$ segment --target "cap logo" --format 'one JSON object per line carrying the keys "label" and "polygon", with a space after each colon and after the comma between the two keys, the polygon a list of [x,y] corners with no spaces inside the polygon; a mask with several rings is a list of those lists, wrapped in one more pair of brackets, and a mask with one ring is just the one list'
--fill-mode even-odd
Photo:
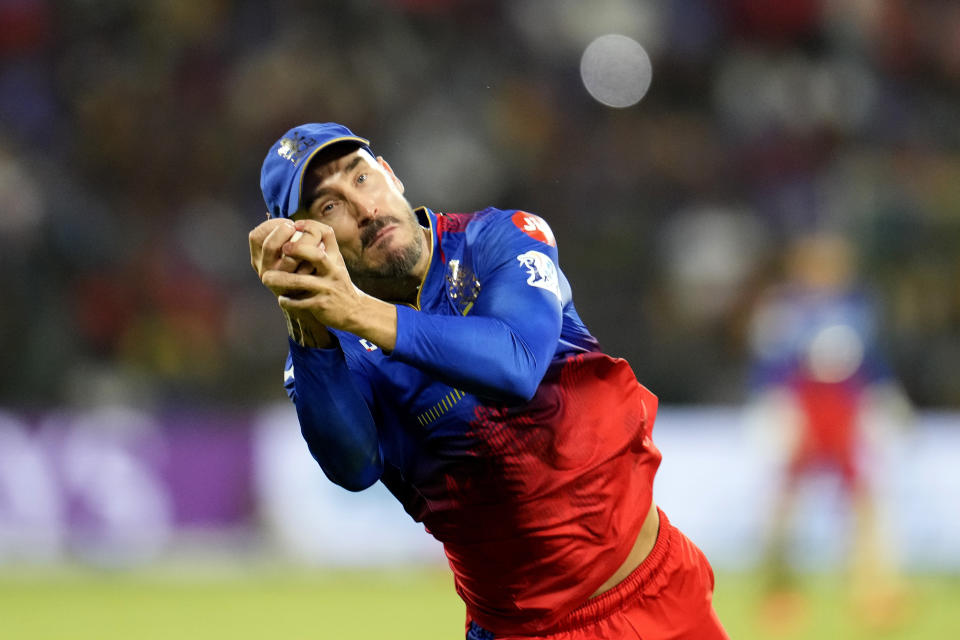
{"label": "cap logo", "polygon": [[296,167],[302,159],[308,150],[317,143],[316,139],[312,137],[306,138],[302,137],[299,132],[290,137],[285,137],[280,140],[277,154],[283,158],[289,161]]}

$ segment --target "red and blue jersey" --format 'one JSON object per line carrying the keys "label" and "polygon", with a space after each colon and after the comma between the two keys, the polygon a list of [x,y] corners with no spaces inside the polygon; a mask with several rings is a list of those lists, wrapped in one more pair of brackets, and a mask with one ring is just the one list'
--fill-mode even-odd
{"label": "red and blue jersey", "polygon": [[337,344],[331,349],[309,349],[291,342],[284,385],[296,405],[302,431],[311,452],[331,481],[354,491],[380,481],[398,498],[408,513],[443,544],[470,619],[497,633],[535,633],[545,629],[581,604],[625,561],[652,501],[652,483],[661,456],[650,437],[657,406],[656,397],[638,383],[627,362],[604,354],[574,309],[570,285],[559,268],[556,243],[548,225],[538,216],[521,211],[490,208],[470,214],[438,214],[423,208],[416,213],[433,234],[431,261],[415,306],[398,306],[396,347],[390,354],[350,333],[333,331]]}
{"label": "red and blue jersey", "polygon": [[793,445],[788,470],[791,477],[822,468],[837,469],[848,484],[853,485],[861,480],[860,453],[863,446],[861,423],[865,392],[873,385],[892,381],[892,373],[880,351],[878,342],[877,311],[866,293],[854,288],[831,291],[791,284],[779,287],[769,294],[756,315],[752,329],[754,360],[751,374],[754,389],[783,388],[789,390],[798,412],[800,432],[792,438]]}

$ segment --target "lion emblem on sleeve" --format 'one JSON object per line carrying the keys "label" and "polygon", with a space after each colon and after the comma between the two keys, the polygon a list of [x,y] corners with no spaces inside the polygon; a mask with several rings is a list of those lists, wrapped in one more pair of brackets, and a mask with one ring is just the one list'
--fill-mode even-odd
{"label": "lion emblem on sleeve", "polygon": [[528,285],[550,291],[560,300],[561,296],[558,270],[550,257],[538,251],[530,250],[516,257],[520,266],[526,270],[528,276],[526,281]]}

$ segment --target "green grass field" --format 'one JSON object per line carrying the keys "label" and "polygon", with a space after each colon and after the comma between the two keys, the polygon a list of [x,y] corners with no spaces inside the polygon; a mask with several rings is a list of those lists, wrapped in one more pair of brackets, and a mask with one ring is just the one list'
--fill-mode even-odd
{"label": "green grass field", "polygon": [[[272,638],[350,640],[382,639],[403,640],[462,639],[463,609],[453,590],[450,574],[440,570],[396,571],[323,571],[305,572],[271,569],[225,571],[177,570],[169,569],[146,572],[94,572],[83,570],[37,572],[11,571],[0,572],[0,638],[7,640],[165,639],[232,640]],[[734,640],[769,638],[814,638],[907,640],[960,638],[960,577],[912,577],[902,616],[895,625],[881,630],[865,626],[848,616],[841,579],[832,576],[812,576],[805,582],[803,605],[793,623],[770,626],[758,613],[760,594],[753,576],[741,574],[717,574],[716,609]]]}

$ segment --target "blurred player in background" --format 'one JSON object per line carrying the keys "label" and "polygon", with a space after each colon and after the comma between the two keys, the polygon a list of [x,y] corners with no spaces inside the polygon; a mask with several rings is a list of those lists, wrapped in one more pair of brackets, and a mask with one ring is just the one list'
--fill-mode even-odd
{"label": "blurred player in background", "polygon": [[879,452],[880,436],[892,425],[905,423],[909,413],[908,403],[877,348],[877,314],[869,298],[856,282],[854,249],[841,235],[819,231],[797,238],[785,256],[785,280],[766,293],[755,312],[752,329],[754,405],[769,429],[775,429],[780,437],[783,473],[772,509],[765,569],[768,581],[768,614],[784,623],[799,604],[788,554],[799,492],[805,479],[821,473],[837,476],[851,511],[849,553],[852,593],[859,612],[872,616],[888,615],[895,591],[891,549],[886,546],[878,512],[873,460]]}
{"label": "blurred player in background", "polygon": [[662,457],[650,438],[658,399],[637,382],[627,362],[605,355],[575,312],[569,283],[557,265],[557,246],[548,224],[538,216],[523,211],[494,209],[452,214],[412,208],[403,195],[403,186],[385,160],[374,156],[367,142],[340,125],[330,123],[295,126],[270,148],[260,177],[269,219],[250,232],[251,261],[263,283],[276,295],[288,323],[290,350],[283,378],[311,453],[331,481],[356,492],[381,480],[411,515],[443,544],[459,593],[467,607],[467,639],[549,637],[558,639],[629,638],[726,639],[712,606],[713,573],[705,557],[652,502],[653,479]]}

